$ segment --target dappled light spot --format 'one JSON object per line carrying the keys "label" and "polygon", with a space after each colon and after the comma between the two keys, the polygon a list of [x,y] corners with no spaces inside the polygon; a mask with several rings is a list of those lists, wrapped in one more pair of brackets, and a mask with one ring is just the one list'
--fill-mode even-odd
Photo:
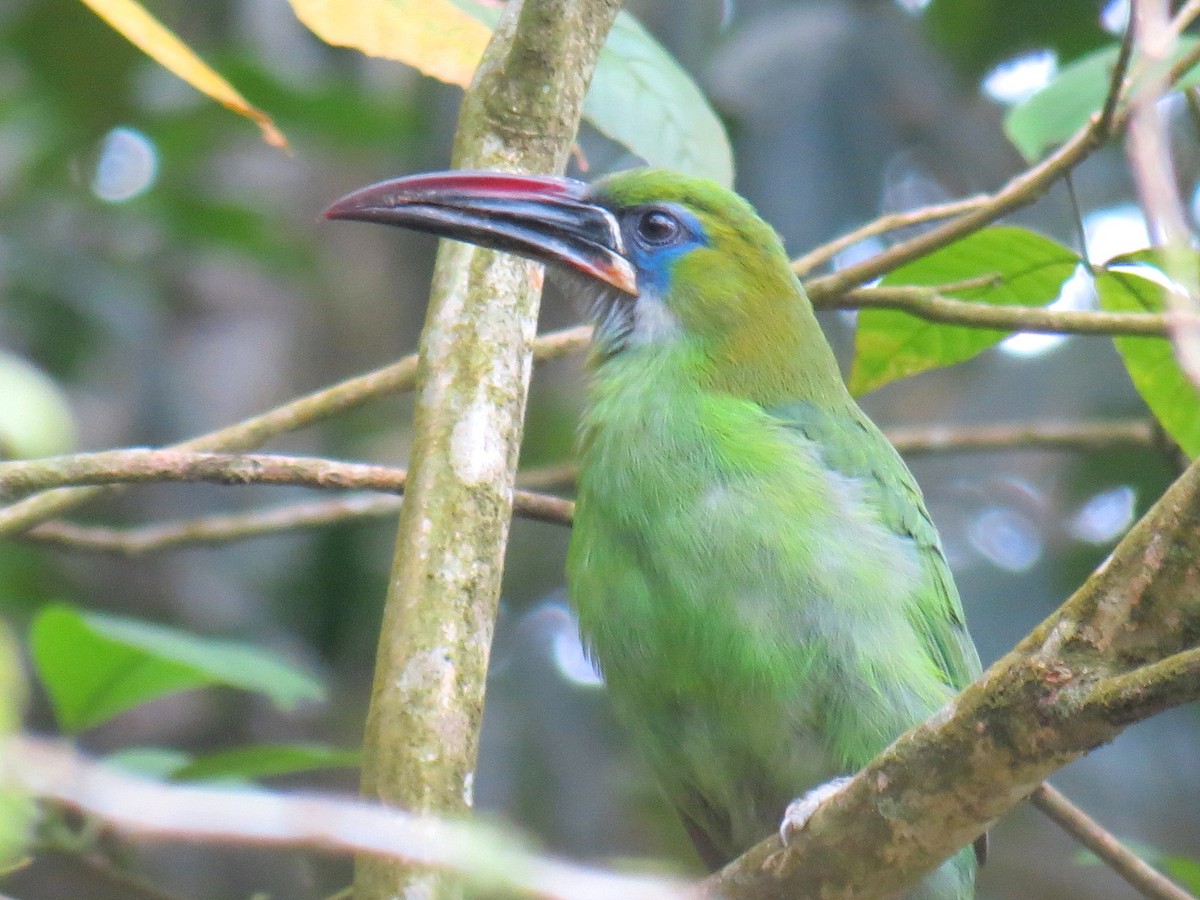
{"label": "dappled light spot", "polygon": [[1103,9],[1100,16],[1100,22],[1103,28],[1110,33],[1116,35],[1122,34],[1129,19],[1130,9],[1130,0],[1110,0]]}
{"label": "dappled light spot", "polygon": [[1038,562],[1043,550],[1043,542],[1036,524],[1022,513],[1007,507],[994,506],[983,510],[968,526],[968,535],[971,543],[976,550],[997,567],[1012,572],[1026,572]]}
{"label": "dappled light spot", "polygon": [[[1078,266],[1071,278],[1063,283],[1059,296],[1048,308],[1058,310],[1084,310],[1095,309],[1097,305],[1093,278],[1083,266]],[[1001,351],[1011,356],[1027,358],[1042,355],[1059,347],[1069,339],[1070,335],[1018,332],[1001,342],[999,346]]]}
{"label": "dappled light spot", "polygon": [[984,94],[1002,104],[1011,105],[1023,101],[1048,84],[1058,70],[1057,56],[1051,49],[1040,49],[1016,56],[997,65],[984,78],[981,85]]}
{"label": "dappled light spot", "polygon": [[604,685],[603,678],[586,653],[579,636],[576,620],[573,615],[562,620],[561,625],[552,638],[552,652],[554,661],[558,671],[566,680],[573,684],[586,687],[596,687]]}
{"label": "dappled light spot", "polygon": [[101,199],[110,202],[123,202],[138,196],[153,185],[157,172],[157,152],[155,146],[145,134],[130,128],[118,127],[111,130],[104,138],[91,185],[93,193]]}
{"label": "dappled light spot", "polygon": [[[1129,203],[1094,211],[1084,216],[1084,228],[1089,259],[1095,265],[1101,265],[1118,256],[1148,247],[1150,242],[1143,212],[1136,204]],[[1194,196],[1192,209],[1195,216],[1196,201]]]}
{"label": "dappled light spot", "polygon": [[1121,486],[1098,493],[1085,502],[1072,517],[1069,526],[1071,534],[1081,541],[1094,544],[1105,544],[1113,541],[1128,528],[1133,519],[1136,502],[1136,492],[1130,485]]}

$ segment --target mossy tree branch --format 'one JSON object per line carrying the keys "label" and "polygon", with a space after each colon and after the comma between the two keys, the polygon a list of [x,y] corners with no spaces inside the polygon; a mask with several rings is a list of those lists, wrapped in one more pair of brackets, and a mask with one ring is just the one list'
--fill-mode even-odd
{"label": "mossy tree branch", "polygon": [[[532,263],[460,243],[441,244],[420,352],[412,463],[385,608],[363,750],[363,792],[369,798],[417,812],[452,812],[470,807],[487,663],[501,580],[541,286],[540,269]],[[507,5],[462,106],[454,150],[455,167],[561,173],[576,134],[581,107],[599,52],[620,5],[619,0],[526,0]],[[449,896],[456,890],[445,878],[388,861],[362,857],[356,870],[355,893],[362,900],[398,896]]]}
{"label": "mossy tree branch", "polygon": [[1033,792],[1047,775],[1113,738],[1129,725],[1174,706],[1200,699],[1200,463],[1194,463],[1123,539],[1110,558],[1065,603],[931,721],[909,730],[855,777],[843,792],[821,807],[786,852],[776,838],[762,842],[707,882],[711,895],[737,900],[770,896],[814,896],[855,898],[887,897],[904,890]]}

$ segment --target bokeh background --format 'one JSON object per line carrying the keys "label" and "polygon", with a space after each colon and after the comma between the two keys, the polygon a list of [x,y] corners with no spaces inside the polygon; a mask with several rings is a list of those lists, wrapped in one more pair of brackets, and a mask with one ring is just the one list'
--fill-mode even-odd
{"label": "bokeh background", "polygon": [[[325,46],[298,24],[285,0],[168,0],[149,7],[284,128],[294,155],[261,144],[256,130],[163,71],[73,0],[6,0],[0,7],[0,352],[34,365],[52,381],[70,413],[79,450],[162,444],[224,425],[416,349],[434,243],[418,235],[322,222],[320,210],[347,190],[392,174],[445,167],[460,92],[403,67]],[[657,0],[627,3],[707,90],[734,138],[738,185],[799,253],[879,214],[994,189],[1024,165],[1000,130],[1005,105],[1120,29],[1122,5],[1094,0]],[[218,689],[165,698],[85,734],[80,743],[97,755],[140,744],[206,751],[253,741],[308,738],[352,748],[360,739],[395,522],[387,518],[206,549],[188,549],[128,560],[12,542],[0,544],[0,613],[20,632],[43,603],[62,600],[270,646],[324,679],[332,700],[284,715],[264,702]],[[605,863],[666,856],[678,870],[692,864],[682,833],[610,719],[602,688],[580,649],[562,589],[566,530],[518,519],[512,530],[476,788],[480,809],[518,823],[554,852]],[[1101,452],[1027,450],[926,454],[910,459],[944,537],[985,664],[1008,649],[1073,589],[1174,476],[1178,461],[1157,449],[1131,447]],[[864,406],[885,427],[1122,420],[1147,416],[1108,339],[1018,336],[968,363],[893,385],[865,398]],[[1200,858],[1200,718],[1191,706],[1148,721],[1059,774],[1054,782],[1122,837],[1157,850]],[[178,897],[322,897],[349,881],[348,863],[311,854],[158,845],[121,848],[135,866]],[[981,897],[1116,898],[1131,890],[1101,866],[1081,862],[1074,844],[1035,812],[1022,808],[996,827]],[[1062,186],[1015,220],[1078,248],[1082,230],[1095,260],[1146,245],[1121,149],[1115,145],[1089,159],[1073,177],[1078,212]],[[396,397],[274,443],[271,449],[404,464],[412,402]],[[310,496],[292,490],[161,485],[80,510],[82,521],[132,523],[259,507]],[[577,359],[542,366],[535,375],[522,466],[569,462],[582,379]],[[55,853],[0,881],[0,892],[30,898],[142,896],[98,881],[79,858]],[[637,162],[586,127],[580,141],[592,175]],[[1200,178],[1194,127],[1180,108],[1177,153],[1185,192]],[[852,347],[853,315],[829,314],[822,321],[845,362]],[[544,301],[543,330],[574,324],[580,311],[553,294]],[[356,773],[346,769],[283,782],[352,792]],[[29,727],[52,731],[48,706],[34,687]]]}

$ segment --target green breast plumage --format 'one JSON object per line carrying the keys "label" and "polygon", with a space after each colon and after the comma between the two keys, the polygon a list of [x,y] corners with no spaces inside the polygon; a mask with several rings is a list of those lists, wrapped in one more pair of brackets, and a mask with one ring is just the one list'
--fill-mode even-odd
{"label": "green breast plumage", "polygon": [[750,401],[702,392],[691,379],[672,377],[680,363],[661,351],[639,360],[634,350],[604,364],[585,418],[577,516],[568,565],[569,588],[585,637],[605,674],[614,705],[692,830],[702,832],[716,856],[728,859],[771,831],[788,801],[817,783],[860,766],[904,729],[934,712],[977,663],[964,657],[953,634],[930,636],[920,600],[930,595],[958,604],[915,488],[905,506],[884,474],[839,459],[832,465],[822,442],[832,427],[865,429],[865,441],[878,432],[862,419],[837,425],[810,407],[771,413]]}

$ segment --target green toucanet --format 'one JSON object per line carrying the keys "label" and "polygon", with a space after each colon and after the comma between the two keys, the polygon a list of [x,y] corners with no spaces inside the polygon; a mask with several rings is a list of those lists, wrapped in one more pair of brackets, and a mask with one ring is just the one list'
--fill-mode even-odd
{"label": "green toucanet", "polygon": [[[616,714],[650,764],[706,864],[717,868],[777,829],[793,798],[822,799],[908,727],[927,719],[981,671],[945,556],[915,480],[895,450],[852,399],[777,235],[742,198],[708,181],[645,168],[616,174],[591,186],[569,179],[481,172],[423,174],[369,186],[337,202],[327,215],[403,226],[531,257],[565,274],[567,289],[585,298],[595,324],[590,396],[582,419],[577,509],[567,564],[568,589],[586,643],[602,670]],[[979,841],[926,877],[913,897],[966,899],[972,895]],[[800,828],[814,804],[795,802],[787,826]]]}

